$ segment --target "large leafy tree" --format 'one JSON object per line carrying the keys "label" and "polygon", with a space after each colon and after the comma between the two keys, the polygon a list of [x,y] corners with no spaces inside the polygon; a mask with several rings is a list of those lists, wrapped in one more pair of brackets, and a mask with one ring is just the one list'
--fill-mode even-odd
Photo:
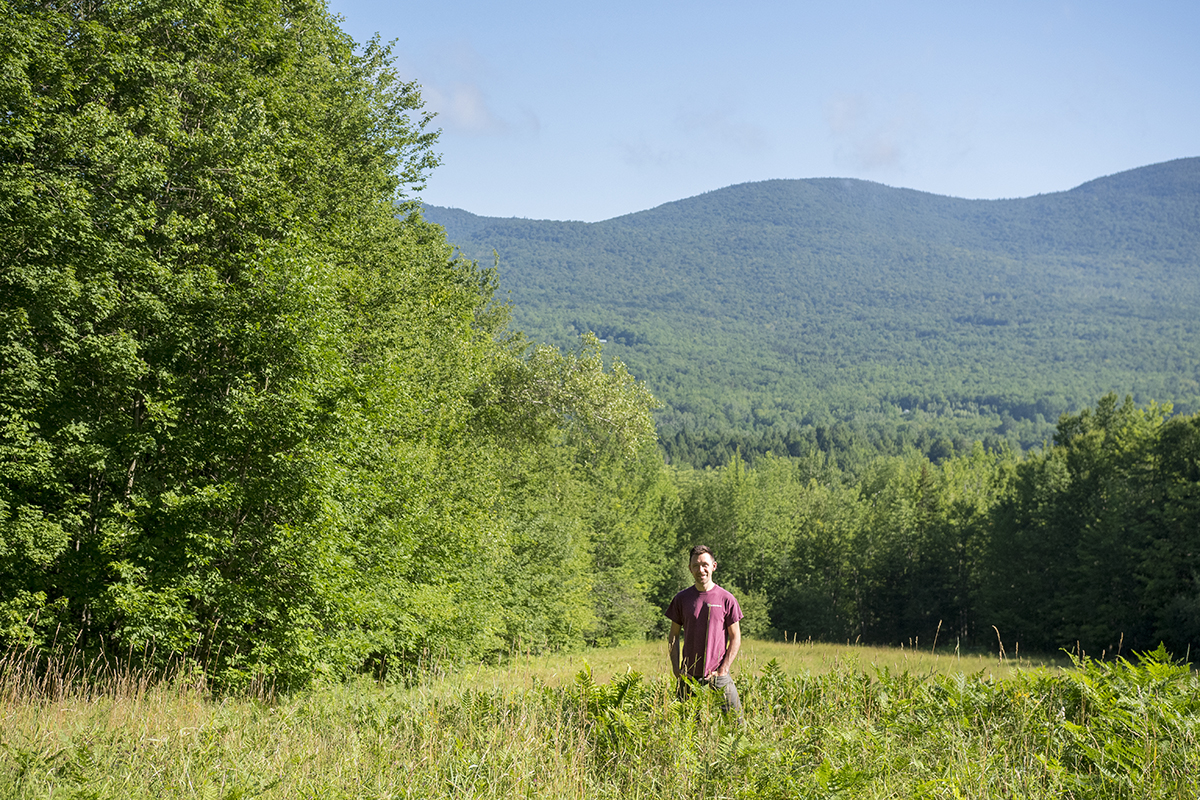
{"label": "large leafy tree", "polygon": [[[396,79],[387,47],[353,45],[318,0],[108,0],[97,2],[4,2],[0,39],[0,636],[42,646],[58,637],[128,653],[191,654],[229,683],[267,673],[290,681],[431,657],[469,657],[523,638],[553,646],[628,635],[645,622],[644,596],[630,599],[632,625],[597,612],[597,583],[586,578],[622,541],[611,576],[644,551],[651,524],[636,502],[594,513],[601,482],[626,469],[641,475],[654,437],[650,396],[617,364],[605,368],[595,341],[567,355],[506,334],[506,308],[492,303],[495,274],[455,255],[441,228],[423,222],[410,198],[436,160],[417,86]],[[633,594],[648,592],[644,568],[634,576]]]}
{"label": "large leafy tree", "polygon": [[505,601],[504,637],[510,644],[523,649],[617,643],[639,638],[657,623],[659,613],[648,600],[666,568],[661,541],[668,534],[673,494],[654,443],[656,438],[650,412],[656,403],[643,386],[634,381],[618,360],[606,368],[596,336],[585,335],[577,351],[564,353],[543,344],[528,352],[519,336],[495,352],[494,371],[476,396],[478,433],[484,437],[476,454],[489,453],[497,459],[502,498],[496,510],[503,520],[507,536],[494,553],[504,559],[500,576],[503,587],[492,595]]}
{"label": "large leafy tree", "polygon": [[[470,557],[491,523],[462,492],[433,493],[433,483],[472,486],[471,468],[445,454],[454,451],[491,339],[475,324],[491,286],[472,263],[454,260],[441,230],[398,208],[436,161],[416,86],[395,79],[386,47],[355,48],[319,2],[117,2],[5,2],[0,31],[0,444],[0,605],[8,638],[42,643],[61,629],[132,648],[209,654],[228,675],[268,671],[292,675],[348,668],[368,654],[416,648],[430,617],[447,618],[453,594],[478,578]],[[383,575],[429,588],[424,598],[382,593],[372,581]]]}

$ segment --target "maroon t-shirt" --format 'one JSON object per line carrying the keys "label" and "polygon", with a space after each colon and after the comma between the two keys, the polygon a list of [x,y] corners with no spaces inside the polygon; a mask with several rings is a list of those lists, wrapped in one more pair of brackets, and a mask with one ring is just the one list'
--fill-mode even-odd
{"label": "maroon t-shirt", "polygon": [[667,618],[682,626],[683,642],[681,667],[684,674],[701,679],[718,668],[723,660],[726,652],[726,628],[744,617],[736,598],[721,587],[715,585],[706,592],[699,592],[694,586],[677,593],[664,613]]}

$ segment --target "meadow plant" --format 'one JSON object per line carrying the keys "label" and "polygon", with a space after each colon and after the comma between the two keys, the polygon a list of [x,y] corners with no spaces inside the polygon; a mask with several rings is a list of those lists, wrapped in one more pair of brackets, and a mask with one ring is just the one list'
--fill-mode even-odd
{"label": "meadow plant", "polygon": [[441,675],[405,686],[364,681],[321,686],[290,694],[218,696],[186,669],[150,676],[74,661],[66,653],[54,664],[11,653],[0,668],[0,796],[16,798],[335,797],[791,798],[795,797],[930,798],[1174,798],[1200,795],[1200,696],[1195,675],[1161,651],[1104,663],[1080,658],[1065,669],[1035,668],[1004,673],[896,669],[891,665],[861,668],[850,651],[826,669],[787,672],[777,659],[737,676],[745,710],[744,724],[721,713],[717,693],[702,692],[685,703],[676,700],[672,678],[625,669],[601,681],[586,661],[562,681],[480,672]]}

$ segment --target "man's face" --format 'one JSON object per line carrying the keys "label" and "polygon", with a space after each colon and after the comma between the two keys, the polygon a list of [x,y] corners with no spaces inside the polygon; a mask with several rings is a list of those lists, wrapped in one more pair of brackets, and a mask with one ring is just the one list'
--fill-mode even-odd
{"label": "man's face", "polygon": [[707,553],[702,553],[691,559],[689,568],[697,587],[708,587],[712,582],[712,575],[717,567],[711,554]]}

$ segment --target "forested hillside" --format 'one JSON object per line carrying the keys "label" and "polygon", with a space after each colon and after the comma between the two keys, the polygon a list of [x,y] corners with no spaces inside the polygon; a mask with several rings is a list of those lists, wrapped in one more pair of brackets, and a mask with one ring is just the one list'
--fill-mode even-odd
{"label": "forested hillside", "polygon": [[711,453],[713,441],[779,452],[785,437],[811,444],[822,434],[858,438],[872,450],[888,449],[879,438],[906,438],[929,449],[940,436],[961,447],[974,438],[1026,446],[1042,443],[1060,414],[1084,407],[1108,391],[1174,404],[1180,412],[1200,409],[1200,328],[1193,311],[1200,306],[1200,157],[1159,164],[1093,181],[1066,192],[1012,200],[961,200],[848,179],[780,180],[734,186],[595,224],[478,217],[456,209],[426,208],[426,212],[466,254],[488,261],[497,254],[502,285],[511,292],[516,325],[533,337],[563,344],[592,329],[666,405],[657,418],[668,451]]}

